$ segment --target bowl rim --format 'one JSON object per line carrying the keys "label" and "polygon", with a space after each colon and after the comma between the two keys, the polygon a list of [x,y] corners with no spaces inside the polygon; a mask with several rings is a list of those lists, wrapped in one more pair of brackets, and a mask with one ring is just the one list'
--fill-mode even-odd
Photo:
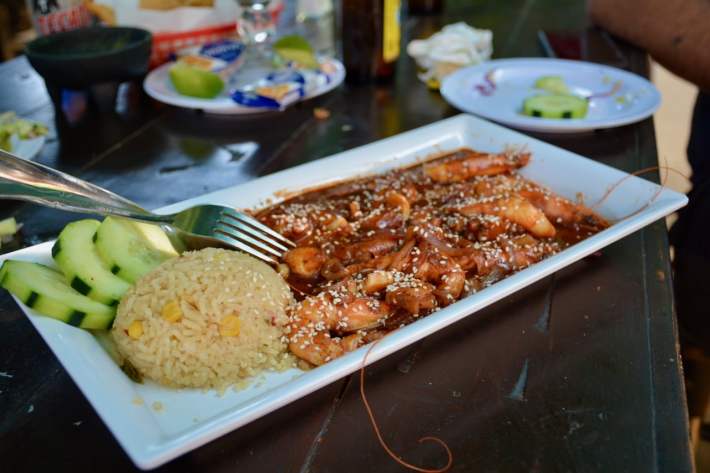
{"label": "bowl rim", "polygon": [[[24,51],[28,58],[50,59],[58,61],[95,58],[108,56],[120,53],[137,46],[152,42],[152,33],[146,29],[134,27],[120,26],[89,26],[38,37],[25,46]],[[57,37],[68,36],[74,36],[83,31],[98,31],[100,30],[110,30],[116,32],[123,31],[138,32],[141,36],[120,48],[101,53],[95,52],[79,52],[59,55],[52,53],[40,52],[34,49],[37,45]]]}

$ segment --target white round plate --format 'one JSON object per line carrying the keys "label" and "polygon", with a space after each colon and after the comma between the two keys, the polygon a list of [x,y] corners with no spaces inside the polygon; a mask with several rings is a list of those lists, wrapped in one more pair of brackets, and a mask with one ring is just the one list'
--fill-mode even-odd
{"label": "white round plate", "polygon": [[[458,70],[445,78],[441,88],[441,94],[450,104],[459,109],[518,129],[562,133],[587,131],[595,129],[615,127],[640,121],[652,115],[660,105],[661,97],[654,85],[640,76],[612,67],[580,61],[542,58],[521,58],[494,60]],[[589,108],[585,119],[548,119],[522,115],[522,105],[526,98],[544,92],[534,88],[535,81],[544,76],[561,76],[573,93],[589,98]]]}
{"label": "white round plate", "polygon": [[31,160],[39,153],[46,141],[46,136],[40,136],[30,139],[23,140],[18,138],[16,135],[12,135],[10,139],[12,147],[12,153],[19,157],[27,160]]}
{"label": "white round plate", "polygon": [[[172,63],[167,63],[153,70],[146,78],[144,82],[144,88],[148,95],[157,100],[171,105],[185,108],[200,109],[208,113],[225,114],[248,114],[274,112],[274,109],[249,107],[236,104],[229,96],[227,91],[213,99],[203,99],[186,96],[178,93],[173,87],[169,78],[169,69]],[[345,69],[342,63],[336,59],[330,57],[327,61],[335,71],[330,82],[317,89],[310,94],[306,95],[302,100],[307,100],[329,92],[341,84],[345,77]]]}

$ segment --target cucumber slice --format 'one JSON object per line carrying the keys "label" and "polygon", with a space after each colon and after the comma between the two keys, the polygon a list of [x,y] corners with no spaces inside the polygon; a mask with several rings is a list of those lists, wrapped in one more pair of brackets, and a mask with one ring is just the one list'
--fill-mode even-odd
{"label": "cucumber slice", "polygon": [[161,229],[155,225],[145,224],[121,218],[107,217],[100,225],[96,234],[95,245],[99,254],[112,273],[128,282],[133,283],[156,267],[162,262],[178,254],[174,251],[168,252],[160,248],[165,248],[164,240],[168,238]]}
{"label": "cucumber slice", "polygon": [[100,224],[97,220],[87,219],[68,224],[60,234],[52,249],[52,255],[56,263],[64,273],[71,286],[80,293],[85,295],[99,302],[112,306],[117,305],[121,297],[130,287],[129,283],[111,273],[110,268],[102,261],[96,249],[93,241]]}
{"label": "cucumber slice", "polygon": [[60,272],[40,264],[23,261],[6,260],[0,269],[0,285],[17,297],[27,306],[42,314],[72,325],[87,329],[107,329],[111,327],[115,314],[115,309],[95,301],[79,293],[68,285],[64,277]]}
{"label": "cucumber slice", "polygon": [[145,239],[149,241],[152,246],[158,250],[171,256],[178,256],[179,253],[173,245],[170,239],[164,230],[160,226],[141,222],[134,221],[132,222]]}
{"label": "cucumber slice", "polygon": [[585,118],[588,108],[588,104],[585,99],[572,95],[536,95],[525,100],[523,106],[523,113],[530,116],[553,119]]}
{"label": "cucumber slice", "polygon": [[544,90],[553,94],[560,95],[569,95],[570,91],[566,84],[561,76],[542,76],[535,82],[534,87],[538,89]]}

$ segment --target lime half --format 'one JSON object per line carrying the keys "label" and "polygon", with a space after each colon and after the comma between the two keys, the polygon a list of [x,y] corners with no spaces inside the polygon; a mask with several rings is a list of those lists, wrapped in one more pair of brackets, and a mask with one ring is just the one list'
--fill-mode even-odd
{"label": "lime half", "polygon": [[213,72],[208,71],[195,67],[177,63],[170,68],[169,72],[170,80],[177,91],[181,94],[194,97],[207,99],[216,97],[224,88],[224,83],[220,76]]}
{"label": "lime half", "polygon": [[293,61],[307,68],[316,68],[319,66],[313,50],[311,46],[305,38],[297,35],[289,35],[281,38],[273,44],[273,51],[286,61]]}

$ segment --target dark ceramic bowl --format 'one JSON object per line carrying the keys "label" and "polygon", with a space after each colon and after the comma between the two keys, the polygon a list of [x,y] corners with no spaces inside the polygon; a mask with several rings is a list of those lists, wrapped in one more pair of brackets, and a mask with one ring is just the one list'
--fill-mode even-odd
{"label": "dark ceramic bowl", "polygon": [[143,29],[124,27],[88,27],[41,37],[29,43],[26,47],[25,52],[31,65],[44,79],[48,86],[76,89],[82,89],[98,83],[127,81],[147,74],[152,42],[151,33]]}

